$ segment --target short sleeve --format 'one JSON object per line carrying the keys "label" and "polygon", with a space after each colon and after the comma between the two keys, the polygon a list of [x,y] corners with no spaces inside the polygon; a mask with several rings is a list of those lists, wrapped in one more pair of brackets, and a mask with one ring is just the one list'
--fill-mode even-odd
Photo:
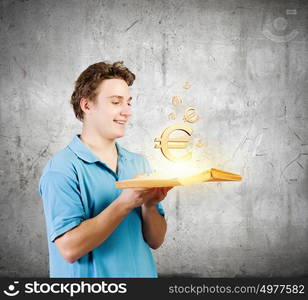
{"label": "short sleeve", "polygon": [[[143,158],[144,164],[144,168],[143,173],[149,174],[152,173],[152,170],[150,165],[148,161],[144,156]],[[159,213],[164,216],[165,214],[165,212],[161,203],[160,201],[156,206]]]}
{"label": "short sleeve", "polygon": [[62,173],[53,171],[49,171],[44,175],[42,176],[39,186],[39,190],[43,203],[46,221],[48,237],[52,243],[59,236],[80,224],[85,218],[85,214],[77,181]]}

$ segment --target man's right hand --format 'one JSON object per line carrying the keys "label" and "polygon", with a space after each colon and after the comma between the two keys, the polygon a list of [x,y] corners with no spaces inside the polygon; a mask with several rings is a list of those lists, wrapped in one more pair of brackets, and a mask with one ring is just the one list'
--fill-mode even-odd
{"label": "man's right hand", "polygon": [[117,201],[125,206],[130,210],[132,210],[137,207],[141,206],[143,203],[147,201],[147,200],[146,196],[150,188],[127,188],[129,189],[124,189],[120,196],[118,197]]}
{"label": "man's right hand", "polygon": [[143,204],[148,205],[150,202],[153,206],[153,203],[157,203],[163,200],[166,196],[168,192],[173,187],[156,187],[154,188],[132,188],[124,189],[121,195],[117,198],[118,203],[122,204],[129,210],[133,210],[134,208],[142,206]]}

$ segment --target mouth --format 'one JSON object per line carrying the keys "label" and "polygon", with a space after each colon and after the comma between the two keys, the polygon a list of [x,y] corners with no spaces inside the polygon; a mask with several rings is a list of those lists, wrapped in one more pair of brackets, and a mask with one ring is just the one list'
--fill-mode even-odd
{"label": "mouth", "polygon": [[114,122],[120,125],[125,125],[127,121],[125,120],[114,120]]}

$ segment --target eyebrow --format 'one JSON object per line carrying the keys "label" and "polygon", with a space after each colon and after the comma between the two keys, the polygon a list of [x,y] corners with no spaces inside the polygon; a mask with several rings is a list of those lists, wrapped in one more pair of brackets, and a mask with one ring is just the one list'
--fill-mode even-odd
{"label": "eyebrow", "polygon": [[[123,96],[117,95],[113,95],[111,96],[106,97],[109,98],[117,98],[121,100],[125,99],[124,98]],[[132,97],[131,97],[126,101],[132,100]]]}

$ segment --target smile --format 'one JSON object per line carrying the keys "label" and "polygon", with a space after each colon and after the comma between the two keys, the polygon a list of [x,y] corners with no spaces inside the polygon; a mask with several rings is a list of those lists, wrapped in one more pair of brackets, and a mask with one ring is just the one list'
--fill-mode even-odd
{"label": "smile", "polygon": [[118,124],[125,125],[126,123],[126,121],[113,120],[115,121],[113,122],[116,122]]}

